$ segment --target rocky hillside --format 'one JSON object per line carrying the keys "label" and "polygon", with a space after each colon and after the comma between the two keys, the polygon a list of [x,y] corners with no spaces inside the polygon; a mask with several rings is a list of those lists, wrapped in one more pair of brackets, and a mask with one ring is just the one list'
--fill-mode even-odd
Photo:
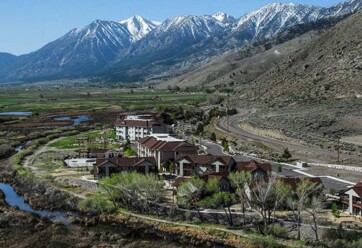
{"label": "rocky hillside", "polygon": [[344,20],[334,27],[329,31],[300,51],[296,52],[280,65],[263,75],[246,87],[240,88],[238,94],[242,93],[241,100],[246,98],[272,106],[278,105],[283,106],[294,104],[316,102],[327,100],[349,99],[362,97],[362,87],[361,83],[362,75],[362,12],[359,12]]}
{"label": "rocky hillside", "polygon": [[181,87],[194,86],[218,86],[216,87],[231,85],[235,86],[244,84],[248,84],[263,74],[284,61],[290,55],[301,49],[323,33],[342,19],[343,17],[337,18],[325,19],[310,23],[297,25],[278,33],[275,37],[248,45],[246,45],[239,49],[225,54],[191,71],[169,79],[164,82],[160,87],[173,86],[177,85]]}
{"label": "rocky hillside", "polygon": [[[362,104],[362,83],[362,12],[358,12],[343,20],[299,51],[294,52],[285,60],[274,68],[265,73],[249,84],[245,84],[237,88],[232,102],[240,106],[258,107],[258,112],[248,121],[253,125],[269,129],[281,130],[286,135],[298,138],[327,148],[334,149],[337,138],[341,138],[348,144],[362,144],[362,116],[361,112]],[[349,147],[350,150],[362,152],[361,148]]]}

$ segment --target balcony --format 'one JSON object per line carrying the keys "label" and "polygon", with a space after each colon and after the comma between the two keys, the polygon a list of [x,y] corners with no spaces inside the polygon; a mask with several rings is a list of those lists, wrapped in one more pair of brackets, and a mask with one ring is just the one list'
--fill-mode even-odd
{"label": "balcony", "polygon": [[[357,208],[362,209],[362,202],[360,201],[353,201],[352,204],[354,208]],[[349,206],[349,200],[347,199],[342,199],[342,203],[345,205]]]}

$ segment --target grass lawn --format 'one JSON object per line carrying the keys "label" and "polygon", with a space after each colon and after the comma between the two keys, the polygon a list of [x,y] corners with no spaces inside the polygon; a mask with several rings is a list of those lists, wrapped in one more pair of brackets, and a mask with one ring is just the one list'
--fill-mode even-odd
{"label": "grass lawn", "polygon": [[55,142],[50,144],[49,146],[52,147],[60,149],[66,149],[85,148],[89,146],[90,145],[92,148],[92,145],[96,146],[96,144],[89,144],[85,140],[84,142],[80,141],[78,143],[78,139],[88,139],[88,137],[90,141],[94,141],[96,138],[100,138],[102,135],[102,131],[98,130],[94,130],[96,131],[91,131],[83,133],[73,136],[66,137]]}
{"label": "grass lawn", "polygon": [[[84,149],[89,147],[90,148],[103,148],[104,144],[100,142],[96,142],[96,139],[99,138],[106,137],[107,139],[111,139],[115,140],[111,143],[107,143],[105,144],[107,148],[111,149],[118,150],[121,148],[121,143],[118,143],[115,139],[115,132],[112,130],[93,130],[91,131],[90,131],[73,136],[66,137],[59,140],[53,143],[49,144],[49,146],[54,148],[61,149]],[[77,140],[79,139],[84,139],[82,140]],[[87,138],[88,140],[89,138],[89,144],[88,142]]]}

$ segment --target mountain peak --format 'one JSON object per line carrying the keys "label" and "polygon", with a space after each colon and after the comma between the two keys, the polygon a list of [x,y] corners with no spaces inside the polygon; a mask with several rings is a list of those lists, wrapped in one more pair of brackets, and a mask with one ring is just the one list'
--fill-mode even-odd
{"label": "mountain peak", "polygon": [[225,13],[221,12],[216,12],[215,14],[211,15],[211,17],[218,21],[223,23],[226,22],[235,21],[235,18]]}
{"label": "mountain peak", "polygon": [[132,42],[135,42],[141,39],[151,31],[161,24],[160,22],[147,20],[140,16],[136,15],[131,17],[128,19],[118,22],[122,25],[129,31],[132,36]]}

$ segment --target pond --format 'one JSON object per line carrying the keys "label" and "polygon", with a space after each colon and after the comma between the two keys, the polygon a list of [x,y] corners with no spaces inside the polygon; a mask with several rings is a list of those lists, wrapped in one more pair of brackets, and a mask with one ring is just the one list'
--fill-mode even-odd
{"label": "pond", "polygon": [[0,112],[0,116],[31,116],[32,114],[32,112]]}
{"label": "pond", "polygon": [[57,117],[53,119],[56,121],[73,121],[73,126],[77,126],[81,124],[81,122],[86,122],[91,120],[93,119],[87,116],[83,115],[81,116],[79,116],[75,118],[67,117]]}
{"label": "pond", "polygon": [[47,217],[53,221],[57,221],[62,223],[66,225],[70,225],[72,223],[68,220],[66,212],[58,211],[36,210],[33,209],[29,204],[25,203],[24,198],[24,197],[17,194],[11,185],[3,183],[0,183],[0,190],[4,193],[5,197],[5,202],[9,205],[13,207],[18,207],[20,210],[37,214],[37,215]]}
{"label": "pond", "polygon": [[17,146],[15,149],[16,152],[19,152],[23,150],[23,146]]}

